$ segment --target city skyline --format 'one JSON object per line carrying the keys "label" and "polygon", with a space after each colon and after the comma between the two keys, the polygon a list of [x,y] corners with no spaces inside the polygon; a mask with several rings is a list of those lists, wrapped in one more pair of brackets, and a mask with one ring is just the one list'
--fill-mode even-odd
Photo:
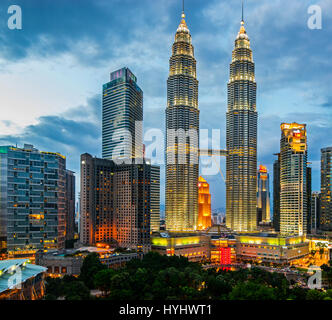
{"label": "city skyline", "polygon": [[[144,106],[145,121],[144,128],[159,127],[164,128],[164,109],[166,98],[166,85],[169,52],[181,9],[181,1],[150,3],[144,14],[141,10],[147,6],[141,2],[137,7],[130,1],[124,4],[115,3],[113,8],[118,12],[129,9],[138,10],[141,27],[135,40],[131,37],[136,33],[131,33],[116,45],[108,56],[99,39],[83,26],[82,34],[67,35],[56,49],[55,29],[57,21],[52,21],[39,29],[27,18],[34,13],[34,5],[21,4],[27,23],[19,35],[7,30],[1,30],[4,36],[3,49],[16,48],[17,55],[7,58],[8,50],[2,50],[2,65],[3,73],[0,80],[4,88],[14,88],[12,81],[18,80],[15,87],[25,97],[3,94],[3,104],[8,106],[7,111],[1,118],[2,129],[1,144],[32,143],[39,149],[51,149],[67,156],[69,168],[78,173],[79,155],[84,152],[100,156],[101,142],[100,130],[101,112],[101,101],[100,88],[110,72],[125,66],[129,67],[140,80],[140,86],[145,93]],[[329,66],[322,68],[323,58],[331,49],[328,45],[318,48],[331,28],[325,21],[332,13],[326,1],[318,1],[323,11],[323,30],[310,30],[307,26],[307,5],[295,0],[284,13],[280,0],[275,4],[257,4],[252,1],[246,1],[245,16],[247,30],[250,35],[256,63],[256,79],[259,84],[257,102],[259,114],[258,131],[258,164],[265,164],[272,173],[273,156],[279,149],[279,126],[281,122],[293,122],[306,123],[308,131],[308,160],[313,163],[313,191],[319,191],[320,181],[319,169],[320,149],[331,145],[329,122],[331,115],[330,97],[328,92]],[[228,79],[228,65],[234,38],[237,34],[242,2],[229,4],[224,1],[210,1],[204,5],[197,1],[190,1],[186,6],[186,14],[195,45],[200,85],[201,128],[221,128],[222,134],[221,139],[223,148],[225,139],[226,84]],[[213,208],[225,206],[225,187],[220,175],[207,178],[211,191]],[[84,16],[86,10],[93,8],[95,14],[100,14],[101,20],[107,16],[99,11],[104,5],[104,1],[96,1],[95,5],[86,1],[80,14]],[[76,36],[86,40],[79,45],[89,44],[85,53],[79,51],[79,46],[70,41]],[[64,16],[64,28],[75,28],[76,19]],[[92,14],[88,23],[101,32],[101,21],[95,21]],[[62,7],[71,6],[73,2],[60,3],[54,8],[55,14]],[[162,203],[164,203],[164,175],[161,171]],[[149,25],[156,26],[157,30],[143,23],[143,15],[149,16]],[[121,22],[117,28],[119,35],[109,35],[114,41],[121,35]],[[22,41],[21,37],[35,39],[33,48],[27,41]],[[272,32],[274,37],[267,47],[264,43]],[[55,61],[64,63],[58,70],[54,70]],[[212,8],[221,13],[220,20],[212,13]],[[67,75],[72,84],[65,90]],[[37,59],[43,52],[46,58],[36,63]],[[16,78],[15,73],[25,80],[24,84]],[[101,55],[106,55],[106,61],[113,61],[106,65]],[[225,161],[222,159],[222,170],[225,175]],[[143,42],[143,33],[151,43]],[[21,107],[29,109],[29,114],[24,113]],[[136,47],[141,54],[133,56]],[[260,15],[259,23],[254,23],[258,14]],[[212,116],[210,107],[217,111]],[[292,40],[292,49],[286,46]],[[303,64],[308,58],[311,63]],[[306,36],[305,45],[301,40]],[[79,78],[77,83],[72,77]],[[211,21],[207,26],[204,21]],[[122,54],[122,49],[129,54]],[[285,27],[281,27],[281,19]],[[72,67],[65,70],[68,65]],[[91,79],[87,80],[93,72]]]}
{"label": "city skyline", "polygon": [[[326,21],[332,15],[327,0],[312,0],[306,4],[296,0],[286,4],[281,0],[263,3],[252,0],[187,0],[141,0],[80,0],[80,5],[75,7],[75,0],[30,0],[20,0],[0,13],[10,15],[4,29],[0,31],[0,59],[3,112],[0,116],[0,300],[163,301],[210,301],[211,305],[163,304],[164,314],[197,314],[197,307],[208,307],[209,316],[215,300],[332,300],[332,97],[329,86],[332,80],[330,59],[332,48],[329,41],[332,28]],[[162,308],[132,306],[128,303],[117,313],[124,315],[162,313]]]}

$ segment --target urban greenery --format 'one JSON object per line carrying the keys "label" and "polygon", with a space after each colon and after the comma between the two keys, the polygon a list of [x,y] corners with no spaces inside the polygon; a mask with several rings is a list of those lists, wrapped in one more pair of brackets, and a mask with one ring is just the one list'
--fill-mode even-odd
{"label": "urban greenery", "polygon": [[[142,260],[134,259],[127,263],[125,267],[118,269],[107,269],[99,260],[97,254],[90,254],[85,258],[79,278],[66,276],[61,279],[47,279],[45,299],[87,300],[93,298],[90,294],[91,289],[101,290],[102,294],[98,299],[115,300],[184,300],[207,299],[232,300],[332,300],[332,290],[325,291],[302,288],[293,281],[289,282],[283,274],[264,271],[256,267],[234,271],[210,269],[204,270],[200,264],[189,262],[187,258],[174,256],[170,257],[160,255],[154,252],[149,252]],[[325,265],[322,272],[330,279],[332,279],[332,267]]]}

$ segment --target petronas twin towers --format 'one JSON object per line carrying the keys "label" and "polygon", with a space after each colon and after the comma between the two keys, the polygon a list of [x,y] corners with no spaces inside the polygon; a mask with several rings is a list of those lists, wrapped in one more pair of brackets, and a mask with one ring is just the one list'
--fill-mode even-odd
{"label": "petronas twin towers", "polygon": [[199,167],[198,160],[199,146],[198,142],[199,128],[198,91],[198,82],[196,78],[196,61],[194,57],[194,50],[190,33],[185,21],[185,14],[182,12],[182,19],[175,36],[170,63],[169,77],[167,83],[167,92],[168,104],[166,110],[166,226],[169,231],[187,231],[196,230],[198,217],[198,189]]}
{"label": "petronas twin towers", "polygon": [[249,39],[244,26],[244,22],[242,18],[240,30],[235,41],[235,46],[232,56],[232,61],[230,65],[230,79],[228,85],[228,106],[226,116],[226,143],[228,154],[226,161],[226,226],[235,231],[255,231],[257,223],[256,195],[257,177],[257,122],[255,68]]}
{"label": "petronas twin towers", "polygon": [[[199,144],[198,81],[196,77],[196,62],[190,33],[185,20],[185,15],[183,11],[181,21],[176,33],[170,60],[169,77],[167,83],[166,134],[166,230],[174,232],[185,232],[197,230],[198,210]],[[226,226],[235,231],[252,231],[256,229],[256,180],[257,152],[257,126],[255,68],[250,47],[250,42],[244,27],[244,23],[242,18],[241,28],[236,39],[230,67],[230,80],[228,84],[228,99],[226,140],[227,148],[226,173]]]}

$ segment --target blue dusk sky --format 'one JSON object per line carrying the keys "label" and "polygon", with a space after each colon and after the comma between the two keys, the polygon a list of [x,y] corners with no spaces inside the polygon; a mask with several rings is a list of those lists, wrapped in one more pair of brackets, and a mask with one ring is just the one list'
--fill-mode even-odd
{"label": "blue dusk sky", "polygon": [[[101,91],[103,83],[108,82],[110,72],[125,66],[129,67],[138,79],[138,83],[144,92],[144,129],[165,128],[166,87],[171,49],[177,27],[180,21],[182,4],[179,0],[1,0],[0,11],[0,145],[31,143],[39,149],[61,153],[67,156],[67,167],[75,171],[79,176],[80,154],[87,152],[101,157]],[[258,125],[258,164],[267,165],[272,177],[273,153],[279,152],[280,123],[285,122],[307,123],[308,145],[308,156],[313,168],[313,190],[320,190],[320,148],[332,145],[332,0],[273,0],[246,0],[245,5],[245,17],[246,29],[250,39],[256,66]],[[202,129],[221,129],[221,147],[225,148],[225,118],[227,99],[227,85],[232,51],[241,20],[241,0],[186,0],[186,20],[192,35],[198,72],[199,90],[200,125]],[[205,177],[210,184],[213,208],[225,207],[225,187],[221,175]],[[8,8],[12,3],[22,7],[23,21],[22,30],[9,30],[7,26]],[[308,9],[314,3],[322,8],[322,30],[312,30],[307,27]],[[164,203],[164,170],[162,170],[161,202]],[[222,158],[222,170],[225,174],[225,160]]]}

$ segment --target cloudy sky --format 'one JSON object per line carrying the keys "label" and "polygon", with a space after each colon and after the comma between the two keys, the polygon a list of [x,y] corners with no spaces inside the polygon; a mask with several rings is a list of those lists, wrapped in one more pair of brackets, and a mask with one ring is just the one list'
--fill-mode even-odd
{"label": "cloudy sky", "polygon": [[[79,174],[79,158],[81,153],[87,152],[97,156],[101,156],[101,85],[109,81],[109,73],[127,65],[138,78],[138,83],[144,92],[144,129],[164,128],[166,99],[166,82],[168,75],[168,61],[175,32],[180,20],[182,3],[178,0],[1,0],[0,7],[0,139],[0,145],[31,143],[41,150],[60,152],[67,156],[67,166]],[[275,153],[279,151],[280,123],[294,121],[308,124],[309,159],[313,168],[313,190],[320,190],[320,148],[332,145],[332,0],[273,0],[247,0],[245,6],[246,29],[250,38],[256,64],[257,106],[259,115],[258,140],[258,161],[271,171]],[[241,9],[241,0],[186,0],[186,19],[192,35],[198,70],[201,129],[221,129],[221,147],[225,147],[225,119],[229,65],[235,38],[240,27]],[[206,177],[211,186],[213,208],[223,207],[225,203],[225,188],[221,175]],[[8,30],[8,7],[13,4],[21,5],[23,15],[23,30]],[[312,30],[307,27],[308,9],[314,3],[322,8],[322,30]],[[221,171],[225,172],[225,162],[223,158]],[[162,204],[164,201],[164,190],[162,186]],[[162,185],[165,180],[162,169]]]}

